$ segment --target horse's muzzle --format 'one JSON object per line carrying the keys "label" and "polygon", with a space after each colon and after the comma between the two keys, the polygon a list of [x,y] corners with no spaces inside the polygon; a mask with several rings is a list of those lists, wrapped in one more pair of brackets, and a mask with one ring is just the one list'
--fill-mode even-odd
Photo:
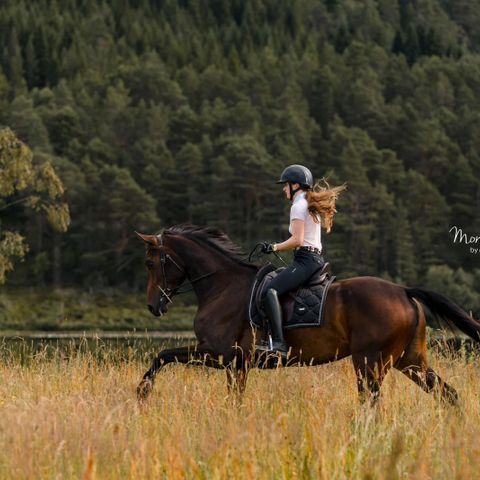
{"label": "horse's muzzle", "polygon": [[150,312],[151,313],[156,316],[160,316],[160,314],[158,310],[155,310],[153,306],[149,304],[148,303],[147,307]]}
{"label": "horse's muzzle", "polygon": [[148,304],[147,307],[150,312],[151,313],[155,316],[161,316],[161,315],[166,313],[168,309],[166,305],[161,305],[160,308],[155,308],[150,304]]}

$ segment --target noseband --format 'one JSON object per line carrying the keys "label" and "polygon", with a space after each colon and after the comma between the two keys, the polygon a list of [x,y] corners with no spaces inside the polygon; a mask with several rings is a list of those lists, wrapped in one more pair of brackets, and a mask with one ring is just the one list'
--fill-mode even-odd
{"label": "noseband", "polygon": [[[172,298],[174,295],[186,293],[194,289],[192,287],[183,291],[179,291],[179,290],[183,283],[176,288],[172,289],[166,285],[168,285],[166,276],[165,265],[169,259],[183,274],[184,271],[176,261],[164,250],[163,239],[162,233],[156,237],[160,244],[158,248],[160,253],[160,260],[165,288],[162,288],[161,284],[156,283],[156,287],[160,290],[161,294],[160,302],[161,301],[166,299],[169,303],[173,303]],[[189,280],[191,285],[218,272],[220,270],[217,270],[200,276],[193,280]]]}

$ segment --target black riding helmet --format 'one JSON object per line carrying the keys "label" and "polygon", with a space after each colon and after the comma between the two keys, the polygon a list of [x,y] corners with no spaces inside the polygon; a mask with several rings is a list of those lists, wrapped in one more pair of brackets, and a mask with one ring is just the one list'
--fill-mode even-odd
{"label": "black riding helmet", "polygon": [[285,168],[281,175],[279,180],[275,183],[289,183],[291,201],[293,201],[293,197],[299,189],[293,190],[291,185],[295,183],[299,183],[302,189],[308,189],[313,188],[313,176],[310,170],[304,166],[295,164],[289,166]]}

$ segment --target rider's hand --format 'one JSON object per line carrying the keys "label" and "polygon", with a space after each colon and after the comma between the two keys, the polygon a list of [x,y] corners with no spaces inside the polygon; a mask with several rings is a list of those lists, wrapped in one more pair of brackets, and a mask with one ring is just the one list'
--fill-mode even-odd
{"label": "rider's hand", "polygon": [[266,241],[262,242],[261,252],[265,254],[269,254],[274,252],[274,244]]}

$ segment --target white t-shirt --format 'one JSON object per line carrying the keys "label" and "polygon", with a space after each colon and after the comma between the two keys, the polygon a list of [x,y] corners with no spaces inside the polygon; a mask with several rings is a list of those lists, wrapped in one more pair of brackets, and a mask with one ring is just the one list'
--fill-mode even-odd
{"label": "white t-shirt", "polygon": [[292,220],[297,219],[304,221],[304,240],[302,246],[306,246],[315,247],[322,250],[321,237],[321,224],[315,222],[312,216],[308,210],[308,204],[305,192],[297,192],[294,197],[290,212],[290,221],[289,232],[292,233]]}

